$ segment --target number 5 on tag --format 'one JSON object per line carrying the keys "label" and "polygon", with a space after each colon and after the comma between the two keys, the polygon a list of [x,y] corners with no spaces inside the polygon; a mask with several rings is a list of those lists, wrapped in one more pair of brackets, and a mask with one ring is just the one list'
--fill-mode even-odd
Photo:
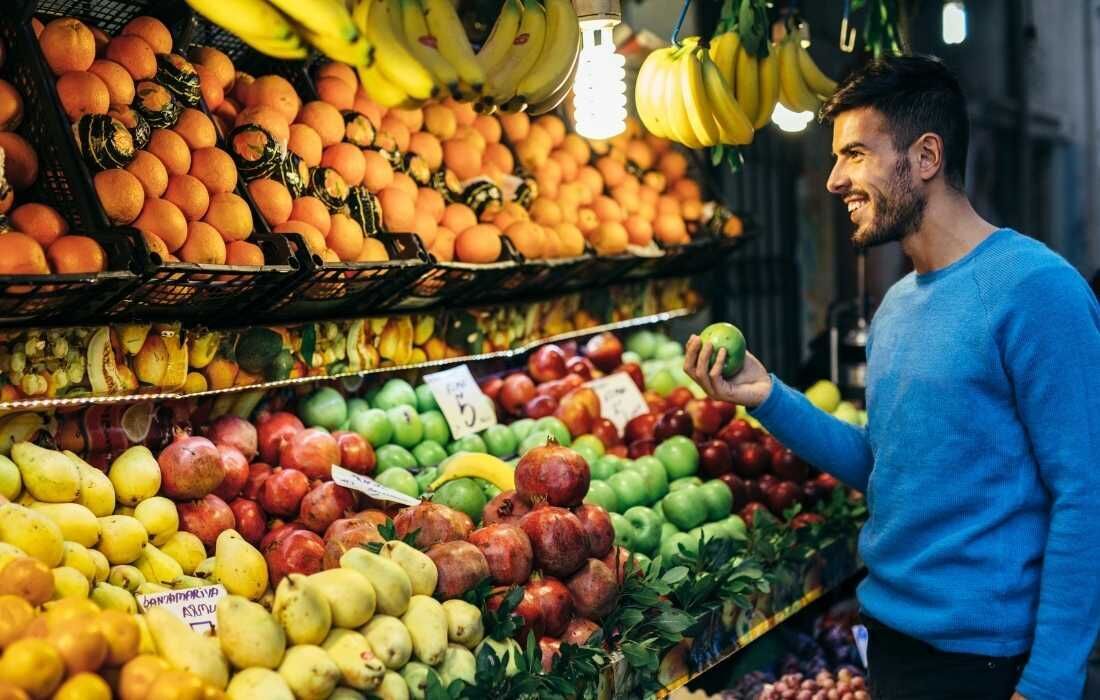
{"label": "number 5 on tag", "polygon": [[449,426],[452,436],[455,440],[481,431],[497,423],[496,412],[491,399],[483,393],[466,365],[462,365],[436,373],[424,375],[423,379],[432,393]]}

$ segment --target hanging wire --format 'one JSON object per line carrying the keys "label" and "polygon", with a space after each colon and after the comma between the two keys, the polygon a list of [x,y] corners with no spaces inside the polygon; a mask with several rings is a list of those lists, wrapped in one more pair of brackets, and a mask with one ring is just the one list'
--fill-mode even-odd
{"label": "hanging wire", "polygon": [[677,45],[679,40],[678,38],[682,25],[685,20],[688,9],[691,3],[691,0],[685,0],[676,23],[671,34],[671,41],[673,45]]}
{"label": "hanging wire", "polygon": [[856,32],[855,28],[850,26],[850,0],[844,0],[843,9],[843,14],[840,31],[839,47],[843,52],[850,53],[854,51],[856,40]]}

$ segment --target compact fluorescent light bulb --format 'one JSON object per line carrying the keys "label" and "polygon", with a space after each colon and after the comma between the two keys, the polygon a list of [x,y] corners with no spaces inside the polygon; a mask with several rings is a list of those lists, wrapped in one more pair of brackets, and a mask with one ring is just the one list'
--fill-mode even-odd
{"label": "compact fluorescent light bulb", "polygon": [[964,3],[959,0],[950,0],[944,3],[942,10],[942,39],[945,44],[960,44],[964,42],[967,36],[967,15]]}
{"label": "compact fluorescent light bulb", "polygon": [[594,139],[607,139],[624,132],[626,116],[625,58],[616,52],[612,37],[614,22],[602,19],[592,20],[581,20],[582,47],[574,85],[574,117],[577,133],[584,137]]}
{"label": "compact fluorescent light bulb", "polygon": [[794,133],[803,131],[806,127],[814,119],[814,115],[811,111],[797,112],[789,110],[780,103],[777,103],[771,117],[772,122],[782,130],[788,132]]}

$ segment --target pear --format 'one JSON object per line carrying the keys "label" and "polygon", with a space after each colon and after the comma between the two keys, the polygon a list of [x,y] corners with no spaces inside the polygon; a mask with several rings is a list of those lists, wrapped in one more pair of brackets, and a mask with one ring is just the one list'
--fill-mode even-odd
{"label": "pear", "polygon": [[96,517],[103,517],[113,514],[116,504],[115,489],[107,475],[102,471],[92,466],[71,451],[65,450],[63,454],[77,467],[80,474],[81,482],[80,495],[77,502],[92,511]]}
{"label": "pear", "polygon": [[28,556],[23,550],[16,546],[5,542],[0,542],[0,570],[2,570],[7,563],[14,559]]}
{"label": "pear", "polygon": [[191,574],[207,581],[210,586],[219,582],[215,574],[216,558],[212,556],[202,559]]}
{"label": "pear", "polygon": [[335,628],[356,629],[367,623],[374,614],[376,599],[373,587],[365,576],[357,570],[346,568],[333,568],[313,574],[308,577],[309,584],[320,592],[329,603],[332,613],[332,623]]}
{"label": "pear", "polygon": [[447,687],[455,680],[462,680],[471,685],[475,685],[476,667],[476,659],[469,649],[459,644],[449,644],[442,663],[437,667],[443,686]]}
{"label": "pear", "polygon": [[435,591],[438,578],[437,568],[433,560],[426,554],[400,540],[391,540],[384,544],[379,553],[381,557],[389,559],[399,565],[406,573],[410,581],[412,595],[432,595]]}
{"label": "pear", "polygon": [[94,562],[95,572],[93,583],[105,582],[109,574],[110,564],[102,553],[94,549],[87,549],[88,553]]}
{"label": "pear", "polygon": [[[347,687],[337,687],[329,697],[328,700],[366,700],[366,696],[361,693],[357,690]],[[371,698],[375,697],[372,693]]]}
{"label": "pear", "polygon": [[395,671],[389,670],[385,674],[379,687],[373,691],[373,696],[381,700],[409,700],[410,696],[408,687],[400,674]]}
{"label": "pear", "polygon": [[157,653],[176,669],[192,672],[206,683],[220,690],[224,690],[228,682],[228,664],[216,639],[198,634],[187,623],[165,608],[153,607],[146,611],[144,616]]}
{"label": "pear", "polygon": [[156,496],[161,486],[161,470],[156,459],[148,448],[138,445],[129,448],[113,461],[108,471],[108,477],[114,487],[118,501],[127,506],[135,506],[143,500]]}
{"label": "pear", "polygon": [[336,663],[341,672],[344,685],[360,690],[372,690],[380,684],[386,671],[384,663],[373,654],[364,636],[358,632],[345,629],[333,629],[323,642],[322,647]]}
{"label": "pear", "polygon": [[208,581],[197,577],[184,574],[177,577],[167,582],[167,585],[176,590],[202,587],[210,585]]}
{"label": "pear", "polygon": [[401,669],[401,674],[409,690],[409,695],[412,700],[425,700],[429,676],[435,675],[438,680],[439,677],[435,670],[428,666],[422,663],[414,661],[410,661]]}
{"label": "pear", "polygon": [[275,670],[282,661],[286,647],[286,639],[284,631],[274,617],[260,605],[238,595],[229,595],[218,601],[216,612],[217,636],[224,654],[236,668],[262,667]]}
{"label": "pear", "polygon": [[409,631],[412,641],[413,652],[417,659],[429,666],[434,666],[442,662],[447,648],[448,640],[447,618],[441,604],[429,595],[413,595],[410,600],[407,611],[402,617],[402,622]]}
{"label": "pear", "polygon": [[54,584],[54,600],[69,598],[76,598],[85,599],[89,597],[90,591],[90,581],[81,571],[69,566],[60,566],[52,569]]}
{"label": "pear", "polygon": [[100,532],[100,524],[92,511],[85,507],[76,503],[56,503],[34,502],[29,507],[51,519],[59,526],[66,541],[72,541],[87,547],[94,547],[99,540]]}
{"label": "pear", "polygon": [[173,590],[168,586],[153,582],[146,581],[139,585],[136,592],[137,595],[148,595],[166,592]]}
{"label": "pear", "polygon": [[29,442],[18,442],[12,446],[11,457],[18,467],[22,478],[23,485],[27,492],[37,500],[50,503],[70,503],[76,501],[80,494],[81,479],[79,468],[60,452],[43,448]]}
{"label": "pear", "polygon": [[360,630],[366,639],[373,653],[390,669],[399,669],[408,661],[412,654],[412,641],[409,631],[399,619],[391,616],[378,614],[374,616],[370,622]]}
{"label": "pear", "polygon": [[341,673],[335,662],[320,646],[304,644],[289,648],[278,671],[298,700],[322,700],[329,697],[342,677]]}
{"label": "pear", "polygon": [[517,660],[523,653],[522,649],[514,639],[509,638],[505,640],[496,640],[490,637],[486,637],[474,650],[475,658],[479,656],[483,648],[488,647],[494,652],[498,659],[504,662],[505,656],[508,656],[505,673],[506,677],[511,677],[515,675],[519,669]]}
{"label": "pear", "polygon": [[112,609],[132,614],[137,614],[137,605],[134,596],[128,590],[108,583],[102,582],[95,584],[91,591],[89,598],[103,610]]}
{"label": "pear", "polygon": [[175,579],[183,575],[182,569],[176,561],[162,552],[149,542],[143,546],[141,555],[134,561],[134,566],[139,569],[147,581],[169,585]]}
{"label": "pear", "polygon": [[37,559],[50,567],[56,567],[64,558],[63,536],[61,529],[54,521],[42,514],[24,506],[12,503],[0,505],[0,541],[17,547],[27,555]]}
{"label": "pear", "polygon": [[111,584],[123,588],[132,593],[136,592],[139,586],[147,581],[144,576],[136,567],[127,564],[125,565],[116,565],[111,567],[107,580]]}
{"label": "pear", "polygon": [[410,580],[404,569],[396,563],[361,548],[354,548],[344,553],[340,560],[340,567],[353,569],[365,575],[372,585],[376,595],[376,611],[386,615],[397,616],[404,614],[412,593]]}
{"label": "pear", "polygon": [[99,518],[100,530],[100,538],[96,548],[105,555],[111,564],[128,564],[137,560],[148,541],[148,535],[145,529],[137,519],[131,516],[119,515],[113,515]]}
{"label": "pear", "polygon": [[295,700],[292,691],[280,674],[267,668],[247,668],[234,675],[228,686],[226,693],[229,700],[254,700],[259,697],[268,700]]}
{"label": "pear", "polygon": [[0,455],[0,496],[9,501],[12,501],[18,498],[22,490],[22,479],[18,466],[6,456]]}
{"label": "pear", "polygon": [[484,638],[484,628],[480,609],[465,601],[458,599],[443,601],[442,606],[447,618],[448,638],[450,642],[459,644],[472,649]]}
{"label": "pear", "polygon": [[331,628],[331,610],[325,597],[308,583],[307,577],[301,574],[292,573],[283,578],[277,587],[272,611],[275,617],[284,628],[291,643],[295,645],[316,645],[323,641]]}
{"label": "pear", "polygon": [[197,568],[207,557],[205,547],[200,539],[192,533],[184,531],[179,531],[170,536],[159,548],[164,553],[176,560],[180,565],[184,573],[188,575],[194,575]]}
{"label": "pear", "polygon": [[145,528],[152,543],[158,546],[162,545],[174,534],[179,530],[179,514],[175,503],[169,499],[161,496],[157,496],[142,501],[135,507],[133,516],[140,521]]}
{"label": "pear", "polygon": [[97,569],[96,561],[92,557],[89,549],[75,542],[66,541],[63,543],[64,553],[63,560],[61,565],[77,569],[82,574],[92,583],[96,577]]}
{"label": "pear", "polygon": [[229,529],[221,532],[216,541],[214,575],[226,588],[229,593],[246,597],[251,600],[258,600],[268,588],[268,567],[263,555],[236,531]]}

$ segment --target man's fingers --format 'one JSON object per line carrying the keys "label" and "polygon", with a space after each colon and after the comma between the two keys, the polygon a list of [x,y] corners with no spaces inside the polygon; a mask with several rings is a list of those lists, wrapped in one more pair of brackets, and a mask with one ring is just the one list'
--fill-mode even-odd
{"label": "man's fingers", "polygon": [[703,343],[697,356],[693,374],[697,381],[707,376],[709,372],[711,353],[712,355],[712,347],[710,343]]}
{"label": "man's fingers", "polygon": [[722,371],[726,356],[726,348],[720,348],[708,372],[709,378],[714,384],[722,378]]}
{"label": "man's fingers", "polygon": [[684,370],[689,374],[693,373],[698,355],[700,344],[698,336],[692,335],[689,339],[685,347]]}

